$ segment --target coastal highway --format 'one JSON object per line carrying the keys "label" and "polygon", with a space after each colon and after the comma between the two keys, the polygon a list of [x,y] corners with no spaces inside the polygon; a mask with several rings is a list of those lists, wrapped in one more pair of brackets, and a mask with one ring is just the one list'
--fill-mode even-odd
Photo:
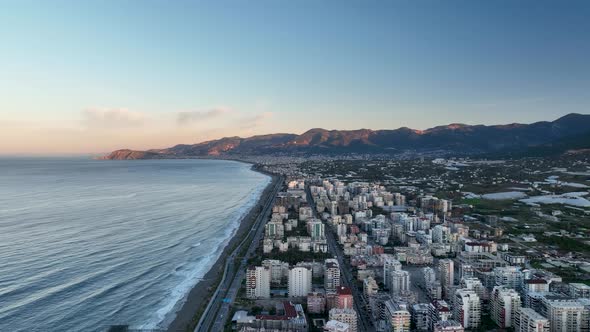
{"label": "coastal highway", "polygon": [[[341,272],[341,285],[349,287],[352,291],[354,302],[354,306],[358,316],[358,331],[362,331],[371,332],[375,331],[374,327],[367,312],[363,307],[364,299],[355,283],[352,273],[352,269],[346,260],[342,249],[335,238],[333,227],[326,225],[326,236],[330,252],[335,254],[339,263]],[[306,184],[307,199],[311,207],[314,217],[320,219],[317,213],[316,206],[311,194],[310,188]]]}
{"label": "coastal highway", "polygon": [[[246,273],[247,257],[251,256],[259,245],[261,239],[264,233],[264,225],[270,216],[275,198],[277,194],[280,190],[284,181],[284,177],[278,177],[268,194],[260,203],[262,208],[249,232],[244,237],[240,243],[231,253],[226,259],[223,277],[199,321],[194,331],[196,332],[217,331],[223,331],[225,323],[230,317],[227,316],[231,313],[231,305],[234,301],[239,290]],[[236,270],[234,264],[234,260],[245,247],[243,246],[247,246],[247,251]]]}

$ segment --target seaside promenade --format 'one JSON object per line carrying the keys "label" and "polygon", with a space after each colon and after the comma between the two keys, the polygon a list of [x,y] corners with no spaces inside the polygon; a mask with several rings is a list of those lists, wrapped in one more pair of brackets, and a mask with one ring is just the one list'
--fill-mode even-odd
{"label": "seaside promenade", "polygon": [[[245,275],[247,260],[255,251],[263,235],[265,221],[269,218],[276,195],[280,190],[284,181],[284,177],[275,177],[273,180],[272,188],[265,197],[262,197],[260,204],[263,208],[258,214],[252,227],[239,244],[226,259],[223,277],[194,330],[195,332],[218,331],[223,331],[225,323],[229,318],[228,316],[231,312],[231,305],[235,299]],[[237,268],[234,264],[236,258],[243,252],[244,248],[247,248]]]}

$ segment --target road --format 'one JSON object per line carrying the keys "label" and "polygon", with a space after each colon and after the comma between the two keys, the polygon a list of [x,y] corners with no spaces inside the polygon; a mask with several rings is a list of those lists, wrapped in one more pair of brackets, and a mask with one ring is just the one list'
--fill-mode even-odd
{"label": "road", "polygon": [[[358,331],[364,331],[371,332],[375,331],[374,327],[371,322],[369,315],[363,306],[364,302],[364,298],[355,283],[352,273],[352,269],[335,237],[334,231],[332,227],[326,224],[326,236],[330,252],[335,254],[339,263],[341,272],[341,285],[349,287],[352,291],[354,302],[354,306],[358,316]],[[307,199],[312,209],[314,217],[319,219],[315,205],[309,186],[306,186]]]}
{"label": "road", "polygon": [[[225,265],[224,274],[220,283],[217,288],[194,331],[196,332],[217,331],[223,331],[225,324],[231,311],[231,305],[234,301],[239,290],[246,273],[247,263],[247,257],[251,256],[257,248],[264,233],[264,226],[272,211],[272,207],[276,196],[281,188],[284,181],[284,177],[279,177],[265,202],[261,202],[263,205],[263,209],[258,215],[254,225],[240,243],[227,258]],[[249,246],[236,271],[234,264],[234,260],[242,250],[245,246]]]}

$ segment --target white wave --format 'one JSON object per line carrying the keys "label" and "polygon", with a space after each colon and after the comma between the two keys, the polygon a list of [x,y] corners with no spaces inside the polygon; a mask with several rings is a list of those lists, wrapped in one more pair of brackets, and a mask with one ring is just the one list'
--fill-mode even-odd
{"label": "white wave", "polygon": [[155,313],[155,318],[138,328],[145,329],[166,328],[176,316],[176,312],[184,303],[190,291],[203,277],[212,267],[237,231],[241,221],[246,214],[254,207],[260,198],[264,190],[271,181],[271,177],[265,175],[265,180],[252,190],[247,199],[238,210],[234,212],[230,218],[232,220],[219,242],[215,245],[216,249],[212,254],[206,256],[191,268],[187,268],[186,272],[176,270],[173,274],[184,278],[182,282],[172,289],[166,301]]}

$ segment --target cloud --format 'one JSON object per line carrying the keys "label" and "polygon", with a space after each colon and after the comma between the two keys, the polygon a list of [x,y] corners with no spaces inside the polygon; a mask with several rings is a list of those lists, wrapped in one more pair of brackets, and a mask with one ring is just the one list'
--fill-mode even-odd
{"label": "cloud", "polygon": [[147,118],[144,114],[123,108],[91,108],[83,111],[82,114],[84,124],[89,128],[122,128],[137,127],[141,126],[146,122]]}
{"label": "cloud", "polygon": [[225,114],[230,112],[230,109],[223,107],[217,107],[209,110],[197,111],[179,112],[177,116],[177,125],[185,125],[200,122],[219,117]]}
{"label": "cloud", "polygon": [[240,118],[239,121],[240,128],[245,129],[251,129],[263,125],[265,121],[273,116],[273,112],[265,112],[251,116],[247,117]]}

